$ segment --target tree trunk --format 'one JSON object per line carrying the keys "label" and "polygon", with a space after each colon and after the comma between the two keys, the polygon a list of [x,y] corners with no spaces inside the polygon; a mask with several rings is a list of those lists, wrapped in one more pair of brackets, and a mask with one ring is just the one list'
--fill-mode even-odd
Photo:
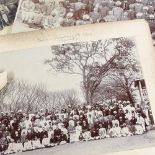
{"label": "tree trunk", "polygon": [[89,91],[88,87],[87,78],[86,77],[88,76],[84,75],[87,73],[85,73],[85,69],[83,69],[83,86],[82,86],[84,90],[84,95],[86,103],[89,104]]}
{"label": "tree trunk", "polygon": [[135,106],[133,97],[130,91],[131,90],[127,90],[126,92],[128,96],[130,103],[134,106]]}
{"label": "tree trunk", "polygon": [[93,103],[93,95],[94,94],[90,93],[90,105],[94,104]]}

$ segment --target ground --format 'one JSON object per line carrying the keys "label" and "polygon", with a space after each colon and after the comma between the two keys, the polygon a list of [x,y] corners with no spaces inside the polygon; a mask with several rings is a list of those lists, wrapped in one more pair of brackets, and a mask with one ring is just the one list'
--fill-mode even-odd
{"label": "ground", "polygon": [[2,35],[7,34],[11,32],[11,26],[7,26],[2,30],[0,30],[0,35]]}
{"label": "ground", "polygon": [[47,148],[36,150],[31,151],[22,153],[18,153],[15,155],[95,155],[107,153],[113,153],[111,152],[130,150],[137,149],[146,147],[150,147],[155,146],[155,130],[152,130],[145,134],[141,135],[134,136],[130,137],[112,138],[105,139],[101,140],[97,140],[93,141],[69,144],[62,145],[51,148]]}
{"label": "ground", "polygon": [[23,32],[27,32],[36,30],[38,29],[29,28],[28,25],[25,24],[19,21],[15,21],[12,28],[12,32],[14,33]]}

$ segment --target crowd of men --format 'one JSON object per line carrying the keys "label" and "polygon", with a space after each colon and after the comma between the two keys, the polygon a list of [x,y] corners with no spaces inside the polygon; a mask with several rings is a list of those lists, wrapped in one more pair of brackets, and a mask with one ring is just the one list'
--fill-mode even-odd
{"label": "crowd of men", "polygon": [[18,5],[18,0],[0,0],[0,30],[3,30],[5,26],[8,26],[12,24],[14,20],[16,13],[16,12]]}
{"label": "crowd of men", "polygon": [[129,20],[145,18],[150,24],[151,30],[153,33],[155,30],[155,1],[153,0],[56,0],[58,1],[52,0],[23,0],[22,4],[21,5],[19,13],[19,17],[23,22],[28,24],[31,27],[49,28],[51,27],[68,26],[81,25],[102,22],[108,22],[124,20]]}
{"label": "crowd of men", "polygon": [[139,105],[134,106],[128,101],[119,101],[113,100],[111,104],[103,103],[105,104],[85,105],[81,106],[73,107],[69,105],[67,109],[63,109],[58,111],[56,110],[50,112],[46,109],[47,110],[41,110],[32,114],[27,114],[20,110],[17,112],[12,111],[8,113],[1,112],[0,117],[0,150],[1,154],[7,154],[42,148],[45,147],[51,147],[67,143],[82,142],[84,141],[95,140],[113,137],[123,137],[143,134],[152,128],[154,124],[152,113],[149,105],[145,105],[143,108]]}

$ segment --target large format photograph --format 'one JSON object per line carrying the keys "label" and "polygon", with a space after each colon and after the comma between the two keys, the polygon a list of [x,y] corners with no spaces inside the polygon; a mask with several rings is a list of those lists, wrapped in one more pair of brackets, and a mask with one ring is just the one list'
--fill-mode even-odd
{"label": "large format photograph", "polygon": [[0,117],[0,148],[1,154],[7,154],[18,153],[18,155],[38,154],[71,155],[73,154],[92,155],[108,153],[119,151],[155,146],[155,138],[154,121],[151,109],[147,88],[140,64],[136,44],[134,38],[113,38],[111,39],[101,40],[71,43],[56,45],[49,47],[42,47],[11,52],[0,53],[0,108],[1,112]]}
{"label": "large format photograph", "polygon": [[105,22],[109,22],[126,20],[141,19],[146,19],[149,23],[152,34],[154,37],[155,27],[155,0],[21,0],[20,3],[15,22],[13,28],[13,32],[18,32],[29,31],[37,29],[43,29],[50,28],[63,27],[81,25],[96,23]]}
{"label": "large format photograph", "polygon": [[8,33],[6,32],[9,30],[11,30],[11,25],[13,24],[15,17],[18,5],[18,0],[0,0],[0,34]]}

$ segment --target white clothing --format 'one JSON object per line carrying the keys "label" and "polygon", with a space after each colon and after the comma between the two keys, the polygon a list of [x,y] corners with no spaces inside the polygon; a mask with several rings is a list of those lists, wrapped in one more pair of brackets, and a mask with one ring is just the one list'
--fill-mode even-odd
{"label": "white clothing", "polygon": [[99,137],[101,138],[105,138],[106,136],[106,129],[104,128],[100,128],[99,131]]}
{"label": "white clothing", "polygon": [[91,139],[91,135],[90,131],[87,131],[83,133],[83,136],[84,140],[88,141],[89,140]]}
{"label": "white clothing", "polygon": [[38,139],[36,140],[35,140],[31,143],[33,143],[33,149],[36,149],[41,148],[40,140]]}
{"label": "white clothing", "polygon": [[42,145],[46,146],[45,147],[50,145],[50,138],[44,138],[42,141]]}

